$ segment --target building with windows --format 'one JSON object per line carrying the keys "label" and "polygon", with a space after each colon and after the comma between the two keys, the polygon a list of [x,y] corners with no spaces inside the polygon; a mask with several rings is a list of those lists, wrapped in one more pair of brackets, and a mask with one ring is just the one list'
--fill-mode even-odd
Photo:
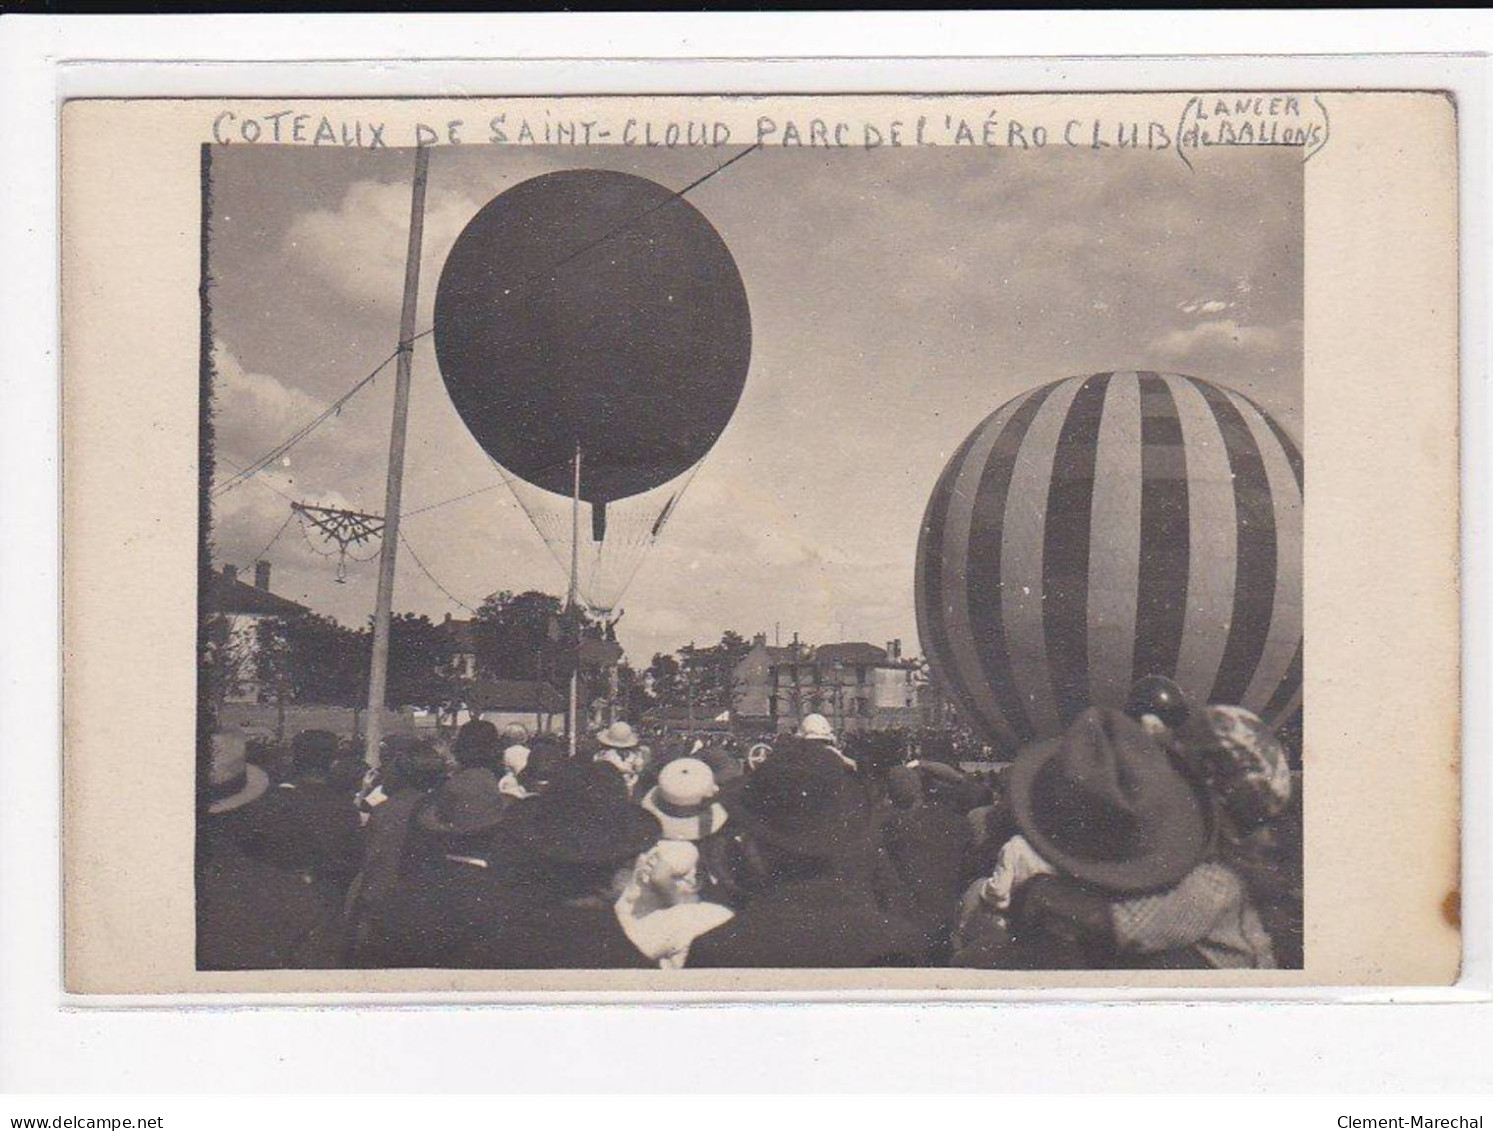
{"label": "building with windows", "polygon": [[271,563],[261,559],[255,563],[253,586],[239,580],[237,566],[226,563],[215,577],[214,608],[226,620],[225,685],[224,701],[234,703],[257,703],[270,701],[273,692],[261,681],[259,657],[260,641],[259,625],[263,622],[303,614],[309,610],[304,606],[270,591]]}
{"label": "building with windows", "polygon": [[811,648],[795,639],[787,646],[769,647],[761,633],[735,669],[735,717],[738,727],[756,722],[763,731],[790,732],[807,713],[822,713],[839,733],[920,726],[919,693],[923,682],[919,664],[903,658],[900,640],[889,641],[885,648],[859,641],[830,643]]}
{"label": "building with windows", "polygon": [[758,633],[753,637],[751,647],[736,664],[733,673],[731,716],[740,729],[770,731],[774,729],[773,680],[772,672],[775,665],[789,662],[807,651],[796,639],[788,646],[768,645],[766,633]]}
{"label": "building with windows", "polygon": [[472,680],[477,677],[477,622],[473,620],[457,620],[448,611],[445,615],[441,628],[451,643],[450,658],[446,672],[457,679]]}

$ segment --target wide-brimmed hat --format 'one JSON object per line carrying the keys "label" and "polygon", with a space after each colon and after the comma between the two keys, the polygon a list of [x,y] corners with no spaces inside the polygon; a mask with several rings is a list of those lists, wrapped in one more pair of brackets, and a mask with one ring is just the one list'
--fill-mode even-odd
{"label": "wide-brimmed hat", "polygon": [[816,748],[814,743],[779,744],[773,755],[752,773],[735,782],[725,800],[733,819],[763,842],[801,855],[827,859],[860,849],[871,828],[869,809],[863,792],[831,751]]}
{"label": "wide-brimmed hat", "polygon": [[381,746],[383,767],[404,785],[425,791],[440,784],[446,777],[450,767],[433,740],[422,736],[408,735],[391,735],[383,739]]}
{"label": "wide-brimmed hat", "polygon": [[521,785],[531,794],[537,794],[547,788],[551,780],[566,767],[571,764],[565,749],[556,741],[544,735],[535,739],[529,749],[529,754],[523,769],[515,772],[515,776]]}
{"label": "wide-brimmed hat", "polygon": [[1088,708],[1061,737],[1035,744],[1021,752],[1011,769],[1009,787],[1013,813],[1019,829],[1042,857],[1080,881],[1116,893],[1138,893],[1175,886],[1202,860],[1210,841],[1208,810],[1194,785],[1175,767],[1166,751],[1135,721],[1116,709]]}
{"label": "wide-brimmed hat", "polygon": [[269,787],[269,776],[265,770],[247,761],[247,741],[244,735],[232,733],[220,733],[213,736],[209,780],[209,797],[208,812],[216,816],[242,807],[260,798]]}
{"label": "wide-brimmed hat", "polygon": [[1286,753],[1274,731],[1254,713],[1240,706],[1210,705],[1192,716],[1179,734],[1182,756],[1188,766],[1214,791],[1232,821],[1243,830],[1253,829],[1278,815],[1289,803],[1292,795],[1292,780]]}
{"label": "wide-brimmed hat", "polygon": [[885,785],[888,798],[895,807],[902,809],[913,809],[924,801],[921,775],[916,768],[900,765],[892,768],[886,774]]}
{"label": "wide-brimmed hat", "polygon": [[640,740],[634,729],[627,723],[623,721],[617,721],[605,728],[596,735],[596,740],[603,746],[615,749],[632,749],[639,745]]}
{"label": "wide-brimmed hat", "polygon": [[642,807],[657,818],[666,839],[695,841],[718,831],[725,825],[728,817],[726,808],[715,800],[718,788],[713,771],[707,763],[694,757],[682,757],[669,762],[660,771],[657,784],[646,793],[641,802]]}
{"label": "wide-brimmed hat", "polygon": [[660,840],[661,828],[655,816],[629,803],[625,782],[612,768],[592,763],[571,763],[555,774],[544,792],[516,807],[509,827],[516,844],[537,856],[560,864],[604,864],[624,862]]}
{"label": "wide-brimmed hat", "polygon": [[509,801],[499,788],[497,777],[489,769],[474,767],[459,770],[422,804],[415,817],[417,825],[427,832],[442,836],[463,836],[479,834],[494,829],[503,819]]}

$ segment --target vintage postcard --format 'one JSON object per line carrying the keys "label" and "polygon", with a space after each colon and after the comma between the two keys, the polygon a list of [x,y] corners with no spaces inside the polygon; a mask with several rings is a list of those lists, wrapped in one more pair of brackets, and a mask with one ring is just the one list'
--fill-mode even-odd
{"label": "vintage postcard", "polygon": [[1202,91],[1168,93],[372,100],[75,100],[62,107],[66,786],[65,988],[79,994],[338,992],[970,992],[1050,988],[1231,988],[1451,984],[1459,973],[1458,232],[1456,106],[1440,92]]}

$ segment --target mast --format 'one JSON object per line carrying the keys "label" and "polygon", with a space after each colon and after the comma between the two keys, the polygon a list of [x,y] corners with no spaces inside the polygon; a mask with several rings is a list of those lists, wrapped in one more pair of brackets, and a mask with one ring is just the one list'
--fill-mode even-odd
{"label": "mast", "polygon": [[408,245],[397,359],[397,370],[389,451],[383,536],[381,544],[368,699],[369,712],[365,743],[365,759],[370,766],[378,767],[387,683],[391,611],[397,553],[415,321],[416,315],[429,149],[423,146],[416,149]]}
{"label": "mast", "polygon": [[567,609],[572,639],[570,643],[573,649],[568,705],[567,728],[570,757],[575,758],[578,748],[578,721],[579,665],[581,628],[578,605],[578,592],[581,469],[582,451],[577,440],[573,461],[572,532],[572,549]]}

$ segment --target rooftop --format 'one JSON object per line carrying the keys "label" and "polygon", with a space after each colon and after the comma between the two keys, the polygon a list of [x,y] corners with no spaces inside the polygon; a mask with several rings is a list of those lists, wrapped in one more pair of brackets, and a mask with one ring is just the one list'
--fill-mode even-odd
{"label": "rooftop", "polygon": [[860,665],[870,666],[885,663],[888,659],[887,650],[867,642],[853,641],[825,644],[820,646],[814,650],[813,657],[814,661],[821,664]]}
{"label": "rooftop", "polygon": [[267,587],[263,588],[248,584],[238,579],[234,567],[225,565],[223,572],[214,574],[214,604],[219,612],[228,615],[290,616],[310,611],[305,606],[270,592]]}
{"label": "rooftop", "polygon": [[475,620],[463,620],[455,619],[448,612],[440,627],[447,633],[458,652],[471,653],[476,652],[477,625]]}

